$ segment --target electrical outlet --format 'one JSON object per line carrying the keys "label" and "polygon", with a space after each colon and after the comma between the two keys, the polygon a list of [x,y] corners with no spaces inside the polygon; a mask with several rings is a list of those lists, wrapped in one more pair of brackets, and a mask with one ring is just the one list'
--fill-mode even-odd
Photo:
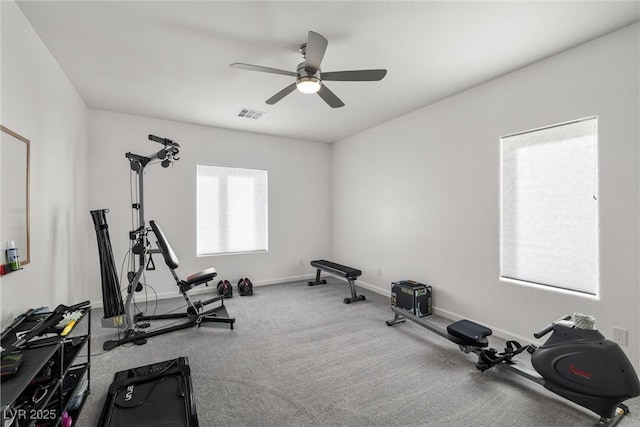
{"label": "electrical outlet", "polygon": [[627,346],[628,344],[628,332],[626,329],[616,328],[618,327],[613,327],[613,341],[622,346]]}
{"label": "electrical outlet", "polygon": [[378,277],[382,277],[382,270],[381,268],[377,268],[377,275]]}

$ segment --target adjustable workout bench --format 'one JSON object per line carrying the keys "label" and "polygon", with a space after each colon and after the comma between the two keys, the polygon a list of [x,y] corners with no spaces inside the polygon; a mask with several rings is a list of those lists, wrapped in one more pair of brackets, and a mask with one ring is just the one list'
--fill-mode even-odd
{"label": "adjustable workout bench", "polygon": [[362,273],[360,270],[324,260],[315,260],[310,262],[311,265],[317,269],[315,281],[309,281],[307,286],[312,286],[320,284],[326,284],[326,280],[321,280],[320,278],[321,270],[347,280],[349,284],[351,292],[351,297],[343,300],[344,304],[365,300],[365,295],[356,295],[355,285],[355,281]]}
{"label": "adjustable workout bench", "polygon": [[[104,342],[103,349],[108,351],[120,345],[131,342],[139,345],[145,344],[147,338],[195,326],[204,326],[208,323],[226,323],[232,330],[236,318],[229,317],[224,302],[223,296],[216,296],[205,301],[192,302],[187,292],[197,286],[211,281],[217,274],[215,268],[209,268],[189,276],[184,280],[180,279],[175,271],[180,264],[177,257],[160,227],[155,221],[151,220],[149,224],[157,240],[158,249],[144,249],[141,256],[154,253],[161,253],[175,281],[177,286],[187,305],[187,313],[171,313],[155,315],[134,314],[133,305],[133,285],[129,287],[125,308],[127,317],[126,324],[127,330],[124,337],[117,340],[109,340]],[[185,319],[184,322],[159,328],[146,332],[141,332],[134,329],[138,327],[138,322],[163,319]],[[145,268],[145,263],[140,261],[140,268],[138,273],[131,282],[137,283]],[[207,310],[203,307],[215,302],[220,302],[219,306]],[[149,327],[148,323],[143,327]]]}

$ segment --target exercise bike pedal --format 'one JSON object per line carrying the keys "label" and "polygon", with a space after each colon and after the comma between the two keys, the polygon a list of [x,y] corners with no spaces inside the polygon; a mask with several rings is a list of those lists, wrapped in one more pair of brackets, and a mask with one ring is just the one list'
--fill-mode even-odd
{"label": "exercise bike pedal", "polygon": [[144,322],[140,323],[137,323],[136,326],[141,329],[145,329],[150,327],[150,323],[148,322]]}

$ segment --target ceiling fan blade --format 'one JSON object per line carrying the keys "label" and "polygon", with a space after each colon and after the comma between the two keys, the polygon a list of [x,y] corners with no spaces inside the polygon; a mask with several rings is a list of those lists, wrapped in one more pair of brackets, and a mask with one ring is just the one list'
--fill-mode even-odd
{"label": "ceiling fan blade", "polygon": [[294,82],[277,93],[267,100],[266,101],[267,104],[272,105],[276,103],[296,89],[296,83]]}
{"label": "ceiling fan blade", "polygon": [[335,81],[378,81],[385,77],[387,70],[385,69],[375,69],[373,70],[358,70],[348,71],[326,72],[321,73],[322,80]]}
{"label": "ceiling fan blade", "polygon": [[324,85],[322,85],[320,89],[317,93],[327,104],[333,108],[337,108],[342,107],[345,105],[335,94]]}
{"label": "ceiling fan blade", "polygon": [[309,71],[315,72],[319,69],[328,44],[328,40],[321,35],[312,31],[309,31],[306,45],[305,62],[305,68]]}
{"label": "ceiling fan blade", "polygon": [[229,67],[243,69],[253,71],[263,72],[275,74],[279,74],[288,76],[297,77],[296,73],[290,71],[272,68],[254,65],[242,63],[232,63]]}

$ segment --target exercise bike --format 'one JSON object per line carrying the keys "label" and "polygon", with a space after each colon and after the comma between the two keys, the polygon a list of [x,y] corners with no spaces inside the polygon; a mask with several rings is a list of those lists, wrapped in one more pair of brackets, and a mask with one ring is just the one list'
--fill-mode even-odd
{"label": "exercise bike", "polygon": [[[488,338],[492,333],[491,329],[466,319],[455,322],[444,328],[424,318],[418,317],[392,305],[392,310],[395,314],[393,319],[385,322],[389,327],[408,319],[458,345],[463,352],[475,354],[479,357],[475,367],[483,372],[495,366],[501,366],[541,385],[554,393],[596,413],[601,417],[594,426],[613,426],[630,411],[623,401],[640,395],[640,382],[632,365],[620,347],[615,343],[607,339],[594,327],[594,320],[591,316],[577,315],[566,315],[533,335],[539,339],[551,333],[551,335],[543,345],[538,347],[533,344],[522,346],[515,341],[507,341],[505,350],[501,352],[488,347]],[[525,351],[531,355],[531,364],[535,370],[517,364],[513,357]]]}

